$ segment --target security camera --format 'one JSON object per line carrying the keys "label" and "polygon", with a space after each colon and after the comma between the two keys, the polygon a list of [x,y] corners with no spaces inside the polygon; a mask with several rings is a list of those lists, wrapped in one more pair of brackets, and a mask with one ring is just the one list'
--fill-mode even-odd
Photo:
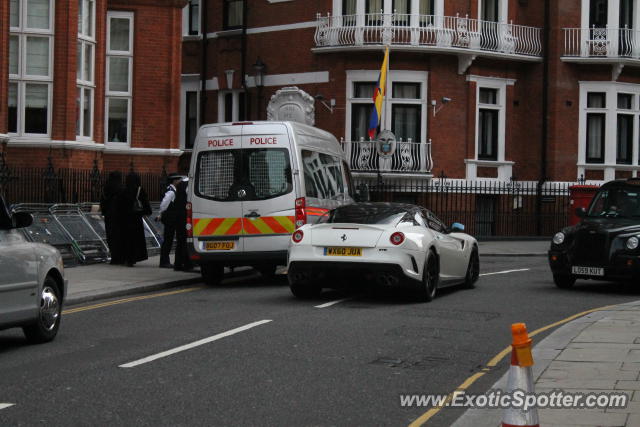
{"label": "security camera", "polygon": [[452,101],[452,99],[447,97],[443,97],[442,99],[442,103],[444,104],[448,103]]}
{"label": "security camera", "polygon": [[314,98],[317,100],[323,100],[324,98],[325,97],[321,94],[316,94]]}
{"label": "security camera", "polygon": [[434,99],[435,100],[431,100],[431,105],[435,107],[437,105],[437,101]]}

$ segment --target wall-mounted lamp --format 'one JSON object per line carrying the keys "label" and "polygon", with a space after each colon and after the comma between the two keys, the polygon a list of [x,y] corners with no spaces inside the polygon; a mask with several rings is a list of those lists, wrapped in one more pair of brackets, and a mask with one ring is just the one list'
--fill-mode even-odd
{"label": "wall-mounted lamp", "polygon": [[447,103],[452,102],[452,99],[447,97],[442,97],[441,102],[441,103],[438,107],[438,103],[435,99],[431,101],[431,103],[433,110],[433,116],[435,117],[436,115]]}
{"label": "wall-mounted lamp", "polygon": [[266,64],[264,64],[260,58],[261,57],[258,57],[256,63],[252,66],[255,72],[255,83],[256,87],[260,88],[264,87],[264,77],[266,73],[266,68],[267,68]]}
{"label": "wall-mounted lamp", "polygon": [[314,98],[319,101],[320,101],[323,106],[329,110],[332,115],[333,111],[336,105],[336,100],[333,98],[329,100],[329,103],[326,102],[324,96],[320,94],[317,94]]}

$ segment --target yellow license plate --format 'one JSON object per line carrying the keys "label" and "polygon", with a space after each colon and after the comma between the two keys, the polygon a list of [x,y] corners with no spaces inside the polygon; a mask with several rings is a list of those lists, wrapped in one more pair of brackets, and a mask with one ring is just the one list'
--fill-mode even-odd
{"label": "yellow license plate", "polygon": [[326,256],[362,256],[362,248],[350,247],[326,247],[324,252]]}
{"label": "yellow license plate", "polygon": [[231,241],[232,242],[224,241],[217,241],[213,242],[206,242],[205,247],[206,250],[233,250],[235,246],[235,242]]}

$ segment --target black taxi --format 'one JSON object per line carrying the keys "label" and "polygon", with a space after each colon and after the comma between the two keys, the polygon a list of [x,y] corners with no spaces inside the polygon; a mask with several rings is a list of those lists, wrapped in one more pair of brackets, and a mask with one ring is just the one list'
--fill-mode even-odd
{"label": "black taxi", "polygon": [[565,228],[554,235],[548,255],[549,262],[555,284],[562,288],[571,287],[577,279],[588,279],[632,282],[640,284],[640,177],[631,179],[610,181],[600,187],[591,202],[588,209],[578,207],[576,214],[582,219],[578,224]]}

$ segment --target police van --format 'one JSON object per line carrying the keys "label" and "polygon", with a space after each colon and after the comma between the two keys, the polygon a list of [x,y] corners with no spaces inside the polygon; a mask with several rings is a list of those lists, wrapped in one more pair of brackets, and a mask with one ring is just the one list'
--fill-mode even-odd
{"label": "police van", "polygon": [[199,130],[195,141],[191,159],[187,229],[190,255],[193,261],[199,264],[206,284],[215,285],[222,279],[223,267],[249,265],[257,269],[266,277],[273,275],[277,265],[285,265],[290,236],[299,226],[313,222],[328,210],[353,202],[354,192],[350,173],[343,150],[334,136],[327,132],[310,126],[294,122],[265,121],[203,125]]}

